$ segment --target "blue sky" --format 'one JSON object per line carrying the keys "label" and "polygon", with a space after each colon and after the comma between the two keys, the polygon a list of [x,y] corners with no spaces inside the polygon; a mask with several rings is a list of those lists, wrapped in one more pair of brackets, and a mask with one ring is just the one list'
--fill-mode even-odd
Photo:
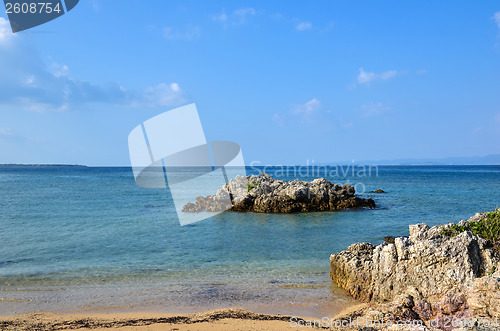
{"label": "blue sky", "polygon": [[129,132],[144,120],[180,105],[196,102],[207,140],[231,140],[241,145],[247,164],[257,160],[263,164],[298,164],[341,161],[486,155],[500,153],[500,4],[496,1],[467,2],[443,1],[428,3],[417,1],[313,1],[154,1],[84,0],[67,15],[31,30],[12,35],[3,7],[0,16],[0,163],[69,163],[93,165],[129,165],[127,139]]}

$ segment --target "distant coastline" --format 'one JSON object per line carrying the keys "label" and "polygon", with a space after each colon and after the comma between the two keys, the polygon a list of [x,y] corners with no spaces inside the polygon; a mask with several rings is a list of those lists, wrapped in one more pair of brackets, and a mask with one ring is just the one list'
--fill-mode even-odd
{"label": "distant coastline", "polygon": [[0,164],[0,168],[13,167],[11,168],[24,167],[81,167],[85,168],[87,167],[86,165],[70,164]]}
{"label": "distant coastline", "polygon": [[460,157],[432,158],[414,158],[382,160],[366,160],[350,162],[342,162],[340,163],[355,164],[375,164],[380,166],[384,165],[403,166],[425,166],[434,165],[439,166],[452,165],[456,166],[475,165],[500,165],[500,154],[492,154],[484,156]]}

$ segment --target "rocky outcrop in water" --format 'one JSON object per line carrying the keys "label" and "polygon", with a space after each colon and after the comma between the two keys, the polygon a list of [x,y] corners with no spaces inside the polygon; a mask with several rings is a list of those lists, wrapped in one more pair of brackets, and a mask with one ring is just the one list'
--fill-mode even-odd
{"label": "rocky outcrop in water", "polygon": [[383,193],[387,193],[383,190],[381,189],[377,189],[373,191],[369,191],[368,193],[376,193],[378,194]]}
{"label": "rocky outcrop in water", "polygon": [[[368,302],[382,312],[389,314],[395,319],[418,320],[425,321],[428,327],[450,330],[456,328],[461,321],[475,321],[476,325],[481,325],[481,318],[491,323],[497,317],[500,324],[500,258],[497,250],[487,241],[467,231],[452,237],[443,235],[454,223],[430,227],[423,223],[409,226],[410,237],[396,237],[393,244],[385,242],[377,246],[367,243],[352,244],[348,249],[330,256],[331,268],[330,275],[333,280],[355,298]],[[461,221],[458,225],[470,224],[481,220],[487,214],[477,214],[468,220]]]}
{"label": "rocky outcrop in water", "polygon": [[[187,203],[183,208],[183,212],[198,212],[202,211],[215,212],[227,210],[242,212],[277,213],[312,212],[319,211],[332,211],[355,208],[372,208],[376,206],[372,199],[365,199],[355,196],[355,189],[349,185],[337,185],[323,178],[316,179],[310,182],[297,180],[291,181],[276,180],[263,172],[260,176],[255,175],[247,176],[238,176],[220,189],[214,195],[196,197],[196,203]],[[232,204],[227,203],[232,200]]]}

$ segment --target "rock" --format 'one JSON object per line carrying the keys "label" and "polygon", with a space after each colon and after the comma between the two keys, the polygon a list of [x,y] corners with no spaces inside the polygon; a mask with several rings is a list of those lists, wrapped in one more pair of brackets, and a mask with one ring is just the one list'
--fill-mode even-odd
{"label": "rock", "polygon": [[395,241],[395,238],[391,236],[386,236],[385,238],[384,236],[384,241],[388,243],[393,243],[394,245]]}
{"label": "rock", "polygon": [[[441,328],[448,317],[464,318],[473,316],[500,317],[500,258],[498,252],[485,240],[467,231],[452,237],[442,236],[443,230],[452,225],[440,225],[430,228],[424,223],[409,226],[410,237],[395,237],[393,242],[384,243],[377,246],[367,243],[352,244],[347,250],[331,255],[331,278],[355,298],[369,303],[391,307],[393,315],[411,316],[413,312],[420,319],[426,321],[433,319]],[[484,214],[477,214],[466,222],[478,222]]]}
{"label": "rock", "polygon": [[423,321],[419,319],[415,312],[410,309],[399,307],[391,307],[381,304],[382,305],[375,306],[359,305],[353,310],[347,311],[335,317],[335,321],[343,322],[346,327],[342,327],[340,323],[336,324],[337,327],[328,330],[358,330],[371,330],[410,331],[421,331],[432,330],[426,327]]}
{"label": "rock", "polygon": [[410,240],[413,240],[414,242],[423,240],[427,239],[427,233],[429,229],[429,227],[424,223],[419,223],[421,224],[410,225],[409,228]]}
{"label": "rock", "polygon": [[468,294],[468,303],[473,314],[473,315],[486,316],[500,316],[500,273],[496,271],[496,273],[475,279],[471,288]]}
{"label": "rock", "polygon": [[[337,185],[323,178],[319,178],[310,182],[295,180],[290,182],[274,179],[263,172],[260,176],[253,175],[249,176],[238,176],[227,183],[213,195],[197,197],[195,203],[190,202],[183,206],[183,212],[199,212],[204,211],[215,212],[229,210],[240,212],[279,213],[309,212],[322,211],[333,211],[345,209],[364,208],[374,208],[376,203],[371,199],[365,199],[355,196],[355,189],[349,185]],[[232,200],[232,204],[227,203]]]}
{"label": "rock", "polygon": [[464,311],[468,308],[467,305],[466,300],[463,296],[451,293],[447,293],[438,307],[441,311],[442,314],[447,315],[452,315],[460,311]]}
{"label": "rock", "polygon": [[420,300],[415,303],[413,310],[422,320],[429,320],[433,317],[432,316],[433,313],[431,304],[424,300]]}
{"label": "rock", "polygon": [[371,283],[372,278],[371,269],[371,260],[375,246],[369,243],[359,243],[351,245],[346,251],[333,255],[330,259],[331,265],[330,275],[340,288],[344,288],[347,292],[355,298],[364,301],[370,301],[373,293],[369,287],[364,285]]}
{"label": "rock", "polygon": [[414,301],[413,296],[406,294],[400,294],[395,297],[394,302],[399,303],[395,306],[401,306],[401,307],[410,309],[414,307],[415,305]]}
{"label": "rock", "polygon": [[387,193],[383,190],[381,189],[377,189],[373,191],[369,191],[368,193],[379,193],[377,194],[383,193]]}

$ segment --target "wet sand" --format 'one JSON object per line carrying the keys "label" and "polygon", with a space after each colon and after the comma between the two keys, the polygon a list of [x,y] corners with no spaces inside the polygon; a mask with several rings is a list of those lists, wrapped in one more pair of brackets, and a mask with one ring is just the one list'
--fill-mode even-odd
{"label": "wet sand", "polygon": [[239,287],[214,284],[208,285],[175,288],[171,286],[154,285],[134,286],[127,284],[122,285],[110,284],[104,285],[36,287],[18,287],[0,288],[0,315],[18,315],[39,312],[52,312],[58,314],[89,313],[94,312],[119,313],[137,313],[141,312],[162,313],[177,313],[186,314],[226,308],[240,308],[263,314],[275,314],[320,317],[331,317],[348,307],[359,303],[331,282],[315,286],[300,284],[279,284],[272,287],[259,288]]}
{"label": "wet sand", "polygon": [[331,282],[319,286],[296,283],[278,284],[271,288],[239,288],[213,284],[200,287],[174,289],[168,286],[156,286],[132,287],[125,285],[38,287],[13,287],[0,289],[0,330],[47,330],[84,329],[101,330],[110,329],[119,330],[297,330],[290,322],[291,317],[300,317],[310,320],[319,320],[323,317],[331,318],[360,304]]}

